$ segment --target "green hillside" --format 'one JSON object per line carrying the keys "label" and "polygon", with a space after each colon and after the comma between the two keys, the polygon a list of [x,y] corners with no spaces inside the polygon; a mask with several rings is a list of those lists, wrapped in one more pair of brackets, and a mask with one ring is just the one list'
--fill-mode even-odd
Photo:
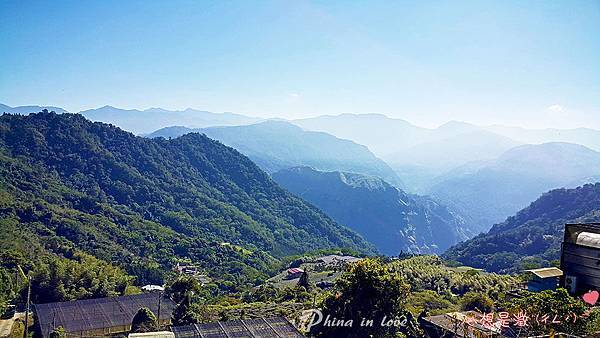
{"label": "green hillside", "polygon": [[565,223],[572,222],[600,222],[600,183],[586,185],[573,189],[557,189],[546,193],[527,207],[502,223],[494,225],[488,233],[481,234],[472,239],[450,248],[444,255],[448,259],[456,260],[466,265],[497,272],[518,272],[524,269],[544,266],[548,266],[555,260],[559,259],[560,245],[562,241]]}
{"label": "green hillside", "polygon": [[[366,253],[374,253],[373,247],[352,231],[336,223],[320,211],[282,189],[251,161],[236,151],[202,135],[192,134],[172,140],[140,138],[107,124],[89,122],[82,115],[41,113],[24,116],[4,114],[0,118],[0,254],[18,261],[26,268],[34,269],[44,260],[50,280],[60,266],[52,267],[56,261],[84,261],[81,256],[113,264],[136,278],[138,283],[161,283],[164,275],[176,262],[184,259],[198,264],[223,287],[241,286],[260,282],[281,257],[313,250],[344,247]],[[15,264],[2,260],[4,270],[14,268]],[[122,290],[126,283],[122,282],[110,290]]]}

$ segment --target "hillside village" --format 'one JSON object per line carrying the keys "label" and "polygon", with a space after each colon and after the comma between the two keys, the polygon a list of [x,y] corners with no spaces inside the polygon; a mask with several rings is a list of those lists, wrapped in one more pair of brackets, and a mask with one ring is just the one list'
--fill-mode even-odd
{"label": "hillside village", "polygon": [[[211,282],[192,265],[176,264],[174,282],[165,287],[142,288],[143,292],[131,295],[66,302],[19,305],[19,310],[31,311],[28,330],[38,337],[90,337],[127,335],[131,337],[297,337],[312,336],[313,331],[305,331],[313,319],[303,317],[303,311],[319,307],[325,296],[333,290],[341,290],[340,282],[351,266],[373,258],[363,258],[344,255],[330,254],[316,257],[300,257],[289,263],[288,268],[254,289],[244,302],[221,308],[222,312],[212,322],[208,317],[199,324],[177,325],[189,315],[190,297]],[[457,307],[451,302],[444,303],[443,299],[418,302],[411,295],[405,303],[413,312],[410,317],[423,337],[438,338],[451,336],[458,337],[547,337],[585,337],[593,332],[600,333],[600,326],[591,327],[600,323],[597,291],[600,286],[600,269],[594,257],[600,257],[600,223],[566,225],[560,266],[526,270],[519,279],[506,279],[498,275],[489,275],[492,279],[481,284],[465,284],[471,299]],[[387,260],[386,265],[394,268],[426,262],[436,262],[432,256],[405,255]],[[416,270],[399,270],[404,279],[418,284],[408,287],[413,294],[437,291],[425,279],[417,280],[410,276],[420,272]],[[440,271],[445,271],[450,275],[466,275],[473,279],[486,278],[487,273],[467,267],[445,267],[445,263],[437,263]],[[9,320],[12,332],[11,337],[23,329],[25,314],[17,312]],[[150,315],[146,322],[136,323],[136,319],[145,309]],[[530,323],[518,321],[518,313],[527,317]],[[586,329],[574,324],[590,321]],[[450,290],[460,293],[456,287],[462,287],[451,283]],[[285,301],[277,300],[276,293],[282,293]],[[550,328],[553,333],[546,335],[538,334]],[[556,302],[556,308],[549,306],[548,302]],[[200,310],[210,312],[210,305]],[[535,311],[551,311],[551,313],[535,313]],[[526,307],[510,307],[521,304]]]}

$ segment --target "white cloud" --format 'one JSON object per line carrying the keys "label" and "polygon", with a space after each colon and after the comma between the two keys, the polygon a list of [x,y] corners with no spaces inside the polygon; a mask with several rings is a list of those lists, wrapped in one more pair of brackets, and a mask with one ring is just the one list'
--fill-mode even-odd
{"label": "white cloud", "polygon": [[300,94],[298,93],[290,93],[289,96],[293,98],[299,98],[300,96]]}
{"label": "white cloud", "polygon": [[557,104],[555,104],[550,106],[546,109],[548,110],[555,113],[559,113],[564,112],[565,108],[561,105]]}

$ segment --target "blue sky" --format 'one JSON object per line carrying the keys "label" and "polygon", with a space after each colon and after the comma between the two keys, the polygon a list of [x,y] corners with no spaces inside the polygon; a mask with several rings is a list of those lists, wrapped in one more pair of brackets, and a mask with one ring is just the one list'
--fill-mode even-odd
{"label": "blue sky", "polygon": [[600,127],[600,1],[247,1],[0,1],[0,102],[12,105],[37,104],[61,106],[74,111],[106,105],[133,108],[161,107],[171,109],[195,108],[216,111],[229,111],[256,116],[294,118],[326,114],[378,112],[425,126],[435,126],[450,120],[461,120],[481,124],[495,123],[531,127]]}

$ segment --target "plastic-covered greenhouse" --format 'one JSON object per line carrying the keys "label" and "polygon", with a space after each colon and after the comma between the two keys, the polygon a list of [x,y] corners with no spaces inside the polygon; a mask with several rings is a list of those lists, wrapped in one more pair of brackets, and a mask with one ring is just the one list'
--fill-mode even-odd
{"label": "plastic-covered greenhouse", "polygon": [[[83,336],[104,336],[116,333],[126,332],[130,330],[132,319],[140,308],[145,307],[149,309],[156,315],[158,314],[159,298],[162,293],[148,293],[137,295],[93,299],[65,302],[35,304],[34,308],[40,330],[43,336],[47,337],[55,328],[62,326],[68,334]],[[166,297],[162,296],[160,308],[160,325],[170,324],[170,320],[175,304]]]}
{"label": "plastic-covered greenhouse", "polygon": [[258,318],[254,319],[238,320],[181,326],[177,326],[172,328],[176,338],[198,337],[205,338],[239,338],[243,337],[252,338],[298,338],[303,337],[291,323],[282,317],[274,317],[272,318]]}

